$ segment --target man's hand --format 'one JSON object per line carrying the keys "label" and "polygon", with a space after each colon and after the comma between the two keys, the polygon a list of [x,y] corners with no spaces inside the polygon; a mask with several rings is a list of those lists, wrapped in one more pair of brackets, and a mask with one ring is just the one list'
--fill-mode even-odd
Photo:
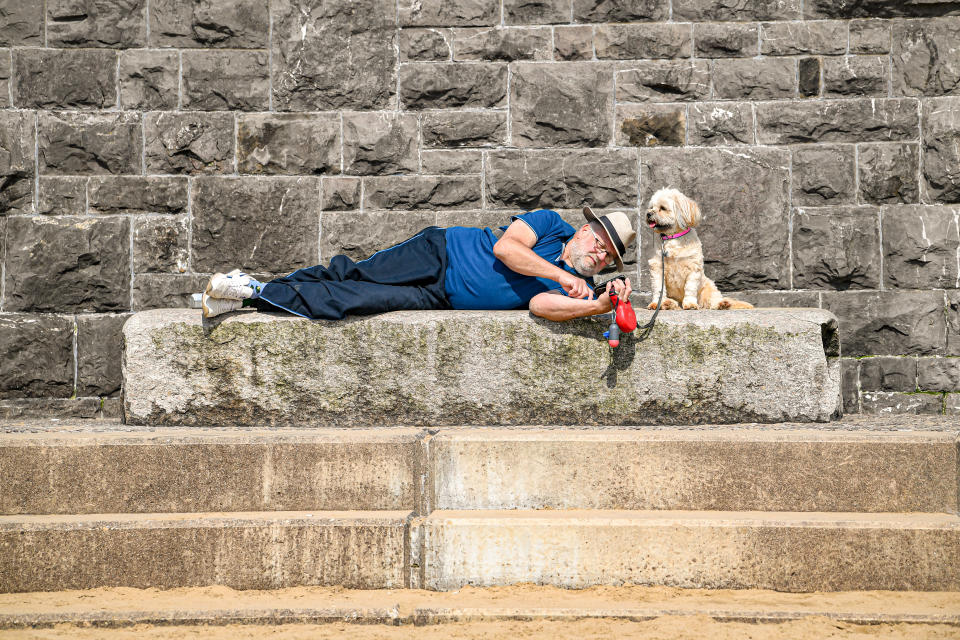
{"label": "man's hand", "polygon": [[582,299],[587,298],[592,299],[592,290],[585,280],[573,275],[568,272],[564,272],[564,274],[557,280],[569,298],[573,298]]}
{"label": "man's hand", "polygon": [[610,295],[611,290],[616,292],[617,296],[622,300],[628,300],[632,292],[632,288],[629,278],[622,280],[617,279],[607,283],[607,288],[605,293],[598,297],[598,301],[602,303],[604,308],[608,310],[612,310],[612,304],[610,300]]}

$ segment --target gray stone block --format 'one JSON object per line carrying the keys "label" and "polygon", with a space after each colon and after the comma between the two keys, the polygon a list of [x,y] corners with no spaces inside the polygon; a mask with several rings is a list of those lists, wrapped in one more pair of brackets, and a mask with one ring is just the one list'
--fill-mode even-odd
{"label": "gray stone block", "polygon": [[856,202],[856,148],[852,145],[839,145],[818,144],[797,146],[792,148],[793,176],[793,205],[805,205],[816,206],[830,204],[850,204]]}
{"label": "gray stone block", "polygon": [[145,152],[146,169],[150,173],[198,175],[205,174],[232,173],[234,160],[234,125],[235,116],[231,113],[178,112],[174,113],[152,112],[144,114],[144,123],[146,147]]}
{"label": "gray stone block", "polygon": [[400,99],[405,109],[419,109],[465,107],[494,107],[505,105],[507,85],[507,65],[490,63],[405,63],[400,66]]}
{"label": "gray stone block", "polygon": [[891,355],[931,355],[943,353],[947,336],[943,293],[936,291],[846,291],[846,292],[822,292],[822,306],[836,314],[840,321],[840,336],[844,356]]}
{"label": "gray stone block", "polygon": [[960,234],[958,224],[960,216],[955,208],[917,205],[883,206],[882,213],[883,261],[886,286],[892,288],[913,289],[957,288],[960,283],[960,265],[957,260],[960,255]]}
{"label": "gray stone block", "polygon": [[918,177],[919,173],[919,144],[864,144],[859,146],[858,163],[860,197],[864,202],[879,203],[913,203],[919,201]]}
{"label": "gray stone block", "polygon": [[500,146],[506,144],[507,124],[507,114],[503,112],[472,112],[439,111],[423,113],[421,119],[423,145],[431,147],[479,147]]}
{"label": "gray stone block", "polygon": [[632,208],[636,206],[638,174],[637,151],[630,149],[604,149],[600,150],[549,150],[537,151],[501,150],[488,152],[486,172],[486,197],[488,206],[514,209],[523,211],[545,207],[556,208],[575,208],[587,205],[596,208],[613,207]]}
{"label": "gray stone block", "polygon": [[937,20],[917,20],[895,21],[892,26],[892,44],[891,58],[893,65],[893,90],[896,95],[923,96],[953,95],[960,94],[960,56],[956,55],[955,46],[960,36],[960,18],[945,18]]}
{"label": "gray stone block", "polygon": [[122,327],[131,314],[106,314],[102,315],[81,315],[77,317],[77,396],[111,396],[118,395],[121,389],[122,380],[121,363],[123,351]]}
{"label": "gray stone block", "polygon": [[507,25],[570,23],[571,15],[571,3],[567,0],[503,0],[503,20]]}
{"label": "gray stone block", "polygon": [[501,23],[501,0],[460,0],[456,2],[449,2],[445,0],[400,0],[397,4],[399,11],[399,26],[491,26]]}
{"label": "gray stone block", "polygon": [[822,74],[820,58],[807,57],[798,59],[798,92],[801,97],[812,97],[820,95],[821,91],[821,82]]}
{"label": "gray stone block", "polygon": [[101,109],[115,106],[117,102],[116,73],[117,52],[113,51],[90,49],[15,49],[13,53],[13,104],[19,108],[64,109]]}
{"label": "gray stone block", "polygon": [[239,173],[250,174],[315,175],[341,172],[340,114],[281,114],[263,113],[238,115],[237,136],[237,164]]}
{"label": "gray stone block", "polygon": [[482,152],[478,150],[453,150],[442,149],[438,150],[425,150],[421,151],[422,173],[427,174],[480,174],[482,170]]}
{"label": "gray stone block", "polygon": [[585,146],[590,147],[607,146],[611,136],[611,118],[613,105],[612,66],[601,63],[578,63],[572,62],[547,65],[532,63],[515,63],[511,79],[510,113],[513,142],[515,146]]}
{"label": "gray stone block", "polygon": [[77,175],[140,174],[142,165],[142,128],[140,113],[100,113],[38,112],[38,129],[39,165],[41,173],[49,175]]}
{"label": "gray stone block", "polygon": [[751,103],[711,102],[697,102],[689,106],[687,113],[687,144],[697,146],[754,144],[754,117]]}
{"label": "gray stone block", "polygon": [[189,236],[189,224],[186,216],[164,217],[149,216],[145,217],[138,216],[133,219],[133,266],[135,273],[183,273],[187,271],[189,256],[188,240]]}
{"label": "gray stone block", "polygon": [[707,98],[710,93],[710,62],[705,60],[685,60],[681,61],[661,61],[637,62],[628,69],[616,71],[616,98],[618,102],[662,102],[697,101]]}
{"label": "gray stone block", "polygon": [[203,292],[209,278],[205,276],[189,274],[137,274],[133,282],[133,311],[164,308],[189,308],[192,294]]}
{"label": "gray stone block", "polygon": [[960,290],[954,289],[945,291],[946,305],[947,347],[943,355],[960,356]]}
{"label": "gray stone block", "polygon": [[758,123],[758,141],[762,144],[785,144],[795,142],[846,142],[912,140],[918,139],[919,116],[916,99],[856,99],[758,104],[756,108]]}
{"label": "gray stone block", "polygon": [[622,22],[645,21],[666,21],[669,16],[669,4],[663,0],[611,0],[607,1],[587,0],[572,0],[573,18],[575,22]]}
{"label": "gray stone block", "polygon": [[149,50],[132,50],[120,52],[119,80],[120,84],[120,108],[125,109],[148,110],[176,109],[179,99],[179,54],[175,51]]}
{"label": "gray stone block", "polygon": [[[0,400],[0,419],[9,420],[41,419],[46,420],[52,417],[61,418],[81,418],[86,419],[106,417],[102,411],[100,398],[74,398],[68,399],[47,397],[45,398],[23,398],[4,400]],[[122,417],[119,412],[113,417],[118,420]],[[120,398],[111,399],[119,402]]]}
{"label": "gray stone block", "polygon": [[566,61],[591,60],[594,54],[593,35],[593,28],[589,26],[570,26],[568,27],[555,27],[554,32],[554,55],[557,60]]}
{"label": "gray stone block", "polygon": [[797,209],[793,217],[793,286],[802,289],[879,289],[881,268],[880,255],[879,215],[876,209],[869,207],[833,207],[821,209]]}
{"label": "gray stone block", "polygon": [[0,49],[0,108],[10,107],[10,81],[12,74],[12,52],[8,49]]}
{"label": "gray stone block", "polygon": [[268,4],[258,0],[150,0],[151,46],[187,48],[194,47],[262,48],[268,47],[269,18]]}
{"label": "gray stone block", "polygon": [[881,357],[861,358],[859,378],[861,390],[865,392],[874,391],[889,391],[912,392],[917,390],[917,378],[918,374],[917,357]]}
{"label": "gray stone block", "polygon": [[356,261],[366,259],[378,251],[390,247],[411,237],[427,227],[435,224],[436,214],[431,211],[377,211],[375,212],[325,212],[322,219],[323,231],[320,246],[320,254],[322,262],[328,263],[333,256],[343,254]]}
{"label": "gray stone block", "polygon": [[861,397],[862,413],[875,415],[884,414],[905,414],[924,415],[941,414],[943,410],[943,398],[942,394],[917,393],[881,392],[862,392]]}
{"label": "gray stone block", "polygon": [[797,97],[797,62],[791,58],[757,58],[755,59],[718,59],[713,64],[713,81],[715,98],[768,100]]}
{"label": "gray stone block", "polygon": [[85,177],[39,177],[37,212],[48,215],[65,215],[72,216],[85,215],[87,211],[87,185],[89,178]]}
{"label": "gray stone block", "polygon": [[960,393],[948,393],[944,395],[944,414],[949,415],[960,415]]}
{"label": "gray stone block", "polygon": [[[671,185],[697,201],[703,214],[703,221],[698,229],[703,244],[706,272],[722,290],[765,289],[789,289],[789,154],[786,150],[738,147],[734,150],[704,148],[696,149],[650,149],[641,153],[641,203],[645,204],[654,191],[664,185]],[[718,189],[716,185],[737,185],[736,189]],[[641,235],[651,235],[647,229],[641,229]]]}
{"label": "gray stone block", "polygon": [[683,146],[686,138],[686,107],[679,105],[645,104],[621,104],[616,107],[615,145],[644,147],[659,146]]}
{"label": "gray stone block", "polygon": [[[314,0],[278,0],[270,4],[273,21],[273,87],[275,109],[291,111],[311,111],[343,108],[364,109],[387,108],[393,106],[396,87],[396,0],[353,0],[342,2],[318,2]],[[442,3],[459,7],[463,3]]]}
{"label": "gray stone block", "polygon": [[608,24],[596,26],[594,33],[594,38],[596,57],[600,59],[636,59],[677,58],[692,56],[692,26],[683,24],[659,23],[655,24]]}
{"label": "gray stone block", "polygon": [[960,202],[960,98],[938,98],[923,101],[922,106],[922,165],[924,185],[927,201],[938,202]]}
{"label": "gray stone block", "polygon": [[552,36],[551,29],[547,27],[498,27],[494,28],[466,29],[453,29],[454,45],[453,60],[484,60],[503,61],[526,60],[552,60]]}
{"label": "gray stone block", "polygon": [[51,46],[74,47],[97,47],[128,48],[146,45],[146,0],[46,0],[47,20],[46,45]]}
{"label": "gray stone block", "polygon": [[343,173],[364,175],[373,174],[414,173],[418,171],[418,124],[416,114],[379,113],[364,113],[342,114],[343,136]]}
{"label": "gray stone block", "polygon": [[[740,300],[749,302],[758,308],[773,308],[796,307],[818,308],[820,296],[818,291],[771,291],[744,290],[740,291],[724,291],[724,294]],[[644,234],[645,239],[649,239],[650,234]],[[648,242],[652,251],[653,242]]]}
{"label": "gray stone block", "polygon": [[185,51],[181,53],[182,67],[182,108],[208,111],[217,110],[266,111],[269,105],[269,55],[262,51],[226,51],[205,50],[201,51]]}
{"label": "gray stone block", "polygon": [[891,39],[890,22],[885,20],[850,20],[849,25],[849,43],[850,53],[861,54],[886,54],[890,53]]}
{"label": "gray stone block", "polygon": [[44,46],[45,28],[44,3],[34,0],[5,0],[0,8],[0,46]]}
{"label": "gray stone block", "polygon": [[20,217],[8,219],[7,229],[5,310],[39,312],[94,312],[128,310],[130,303],[130,224],[127,218],[110,216],[102,218],[72,218]]}
{"label": "gray stone block", "polygon": [[716,21],[787,20],[797,20],[801,18],[802,0],[785,0],[781,1],[763,0],[746,0],[735,2],[704,2],[700,0],[672,0],[673,20],[689,20],[697,22]]}
{"label": "gray stone block", "polygon": [[451,47],[452,35],[448,29],[402,29],[399,33],[399,53],[401,62],[414,61],[448,61],[452,58]]}
{"label": "gray stone block", "polygon": [[918,363],[918,385],[920,390],[931,391],[956,392],[960,391],[960,358],[952,357],[945,358],[939,357],[937,358],[919,358]]}
{"label": "gray stone block", "polygon": [[74,393],[74,362],[73,353],[74,325],[73,318],[67,316],[0,313],[0,398],[48,397],[67,398]]}
{"label": "gray stone block", "polygon": [[364,179],[364,209],[397,209],[404,210],[433,209],[442,207],[462,209],[479,207],[481,202],[481,182],[479,176],[467,177],[392,176],[388,177],[370,177]]}
{"label": "gray stone block", "polygon": [[842,55],[847,51],[848,23],[841,21],[818,21],[816,22],[783,22],[763,23],[760,28],[761,54],[772,56],[789,56],[805,54],[834,55]]}
{"label": "gray stone block", "polygon": [[327,177],[322,180],[321,191],[321,206],[324,211],[345,210],[358,209],[360,205],[361,183],[360,178]]}
{"label": "gray stone block", "polygon": [[192,264],[195,271],[209,273],[237,268],[247,271],[291,271],[316,264],[319,227],[319,179],[310,177],[288,178],[250,178],[200,177],[192,182]]}
{"label": "gray stone block", "polygon": [[824,94],[827,97],[857,95],[886,97],[888,93],[889,65],[887,56],[843,56],[823,59],[823,82]]}
{"label": "gray stone block", "polygon": [[95,177],[90,179],[88,190],[89,213],[108,214],[171,214],[186,213],[188,204],[188,186],[186,178],[125,176],[112,177]]}
{"label": "gray stone block", "polygon": [[35,130],[36,116],[29,112],[0,110],[0,215],[34,212],[35,147]]}
{"label": "gray stone block", "polygon": [[694,25],[694,32],[695,52],[698,57],[712,58],[729,57],[742,57],[751,58],[759,54],[759,41],[758,37],[759,25],[752,23],[702,23]]}
{"label": "gray stone block", "polygon": [[860,413],[860,407],[859,364],[859,360],[851,358],[841,358],[841,376],[842,374],[841,390],[843,406],[844,414]]}
{"label": "gray stone block", "polygon": [[928,2],[924,0],[903,0],[899,1],[883,0],[865,0],[856,2],[829,0],[807,0],[805,7],[805,17],[809,19],[836,18],[868,18],[891,17],[930,17],[960,14],[960,4],[955,0],[947,0],[935,2]]}

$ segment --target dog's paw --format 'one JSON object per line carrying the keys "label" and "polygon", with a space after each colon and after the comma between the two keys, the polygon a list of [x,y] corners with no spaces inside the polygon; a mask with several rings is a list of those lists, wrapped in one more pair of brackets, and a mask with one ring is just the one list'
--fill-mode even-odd
{"label": "dog's paw", "polygon": [[658,305],[656,301],[653,301],[648,304],[647,309],[650,310],[654,310],[656,309]]}
{"label": "dog's paw", "polygon": [[666,298],[663,302],[662,309],[667,310],[676,310],[680,308],[680,305],[676,301],[671,298]]}
{"label": "dog's paw", "polygon": [[699,308],[696,302],[691,300],[684,300],[682,303],[682,308],[685,310],[694,310]]}
{"label": "dog's paw", "polygon": [[731,303],[729,299],[722,299],[718,304],[717,309],[722,310],[726,310],[731,308]]}

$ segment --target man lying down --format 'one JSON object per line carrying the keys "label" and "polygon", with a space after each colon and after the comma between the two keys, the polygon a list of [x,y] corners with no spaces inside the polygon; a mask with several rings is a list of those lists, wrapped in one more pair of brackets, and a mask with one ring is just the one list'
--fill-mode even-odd
{"label": "man lying down", "polygon": [[340,319],[348,315],[363,315],[398,310],[467,309],[495,310],[528,308],[537,316],[559,321],[608,312],[611,308],[609,289],[628,300],[631,290],[630,279],[613,281],[605,292],[594,300],[592,277],[610,266],[623,270],[622,256],[637,237],[626,214],[618,211],[598,217],[588,206],[583,211],[587,221],[579,230],[564,221],[556,211],[540,210],[514,216],[510,224],[499,229],[463,227],[429,227],[406,240],[357,263],[343,255],[334,256],[328,267],[313,266],[262,284],[239,270],[213,275],[202,295],[203,317],[210,318],[248,306],[261,311],[283,311],[313,319]]}

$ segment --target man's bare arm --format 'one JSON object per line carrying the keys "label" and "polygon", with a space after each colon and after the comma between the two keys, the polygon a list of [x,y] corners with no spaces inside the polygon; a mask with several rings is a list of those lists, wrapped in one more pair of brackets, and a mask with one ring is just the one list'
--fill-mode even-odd
{"label": "man's bare arm", "polygon": [[[554,321],[562,321],[608,312],[613,308],[607,291],[594,300],[569,298],[556,291],[540,293],[533,297],[529,304],[530,311],[535,315]],[[612,288],[621,296],[628,299],[632,291],[629,279],[623,281],[613,281],[608,286],[608,292]]]}
{"label": "man's bare arm", "polygon": [[541,277],[558,282],[572,298],[585,298],[591,295],[590,289],[584,280],[545,260],[536,254],[532,249],[538,239],[530,226],[520,220],[515,220],[507,229],[493,247],[493,254],[510,269],[523,275]]}

